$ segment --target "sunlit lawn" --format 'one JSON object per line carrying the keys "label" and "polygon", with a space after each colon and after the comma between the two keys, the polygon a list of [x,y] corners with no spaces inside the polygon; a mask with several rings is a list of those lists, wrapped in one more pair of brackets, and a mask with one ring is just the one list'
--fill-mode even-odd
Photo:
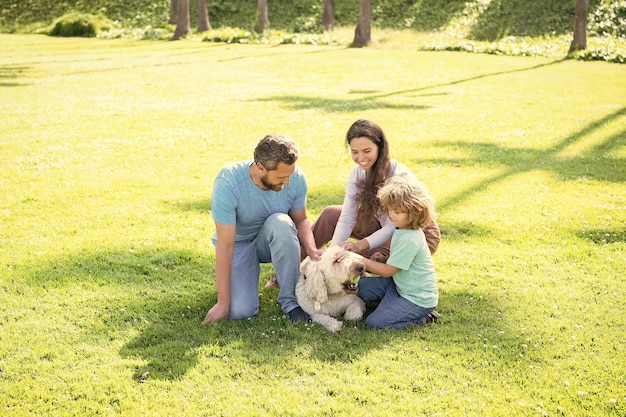
{"label": "sunlit lawn", "polygon": [[[0,35],[0,405],[1,415],[246,416],[260,415],[406,416],[622,416],[626,414],[626,65],[383,48],[357,50],[325,46],[224,45],[188,41],[166,42],[50,38],[43,36]],[[440,290],[440,323],[401,331],[373,331],[360,322],[334,336],[318,325],[291,324],[275,302],[277,290],[262,290],[260,315],[250,320],[203,326],[199,323],[216,299],[210,198],[213,176],[224,163],[251,157],[255,143],[268,132],[288,133],[301,145],[301,164],[309,178],[309,213],[313,220],[325,205],[341,203],[346,176],[353,164],[343,145],[346,128],[357,118],[372,118],[384,128],[392,144],[392,156],[410,166],[436,197],[443,240],[435,258]],[[261,286],[273,270],[263,268]]]}

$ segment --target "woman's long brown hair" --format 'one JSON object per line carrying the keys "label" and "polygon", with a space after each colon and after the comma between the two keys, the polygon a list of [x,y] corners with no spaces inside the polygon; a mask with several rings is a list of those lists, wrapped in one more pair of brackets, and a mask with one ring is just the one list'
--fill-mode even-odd
{"label": "woman's long brown hair", "polygon": [[381,206],[376,194],[390,175],[391,165],[388,142],[382,129],[375,123],[368,120],[360,119],[353,123],[346,134],[346,143],[349,148],[351,140],[355,138],[365,137],[371,140],[378,148],[378,157],[372,167],[368,170],[365,178],[357,183],[357,187],[358,191],[355,198],[358,209],[354,233],[358,228],[363,235],[369,234],[366,230],[371,218],[376,215],[381,210]]}

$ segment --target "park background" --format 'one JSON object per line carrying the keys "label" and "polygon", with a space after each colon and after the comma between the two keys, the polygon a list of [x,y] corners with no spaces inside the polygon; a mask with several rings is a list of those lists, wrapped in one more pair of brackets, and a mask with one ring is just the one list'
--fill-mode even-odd
{"label": "park background", "polygon": [[[218,26],[213,16],[214,33],[194,33],[176,42],[170,41],[174,28],[166,23],[168,4],[150,2],[162,12],[153,15],[148,5],[133,14],[106,15],[120,24],[91,38],[47,36],[57,18],[69,12],[94,13],[89,2],[2,2],[0,56],[0,413],[13,416],[299,416],[303,415],[548,416],[623,416],[626,412],[625,322],[626,168],[626,68],[607,56],[619,57],[623,38],[614,27],[611,34],[590,34],[589,45],[613,45],[592,62],[566,58],[572,31],[537,34],[509,33],[498,41],[451,38],[450,24],[463,20],[466,35],[479,17],[466,20],[455,14],[436,28],[372,26],[373,47],[349,49],[355,13],[331,33],[297,33],[270,13],[272,30],[255,35],[253,5],[245,25]],[[393,157],[408,165],[437,198],[442,244],[434,258],[439,282],[441,320],[435,324],[398,331],[374,331],[361,322],[348,325],[337,336],[314,324],[292,324],[276,303],[276,289],[261,289],[261,312],[254,319],[203,326],[199,323],[216,299],[210,194],[215,173],[224,163],[251,157],[254,146],[264,134],[275,131],[291,135],[301,147],[300,165],[309,177],[309,214],[313,220],[327,204],[340,204],[352,162],[344,144],[345,131],[356,118],[374,119],[388,133]],[[555,15],[551,21],[573,22],[573,2],[550,1],[541,6],[560,4],[569,16]],[[452,41],[487,48],[486,53],[453,52]],[[518,16],[510,26],[522,27],[531,15],[499,9],[501,14]],[[144,2],[103,2],[109,11]],[[214,37],[232,32],[245,34],[239,41]],[[260,285],[272,275],[271,266],[263,267]],[[430,43],[449,50],[427,50]]]}

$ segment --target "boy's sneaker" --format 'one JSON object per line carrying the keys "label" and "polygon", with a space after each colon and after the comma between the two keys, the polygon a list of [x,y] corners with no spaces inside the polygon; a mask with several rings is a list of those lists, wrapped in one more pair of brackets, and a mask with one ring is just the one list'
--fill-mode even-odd
{"label": "boy's sneaker", "polygon": [[428,322],[435,322],[440,318],[440,314],[434,310],[432,312],[428,314],[428,318],[429,318]]}
{"label": "boy's sneaker", "polygon": [[306,322],[310,321],[310,316],[299,306],[288,312],[289,315],[292,322]]}

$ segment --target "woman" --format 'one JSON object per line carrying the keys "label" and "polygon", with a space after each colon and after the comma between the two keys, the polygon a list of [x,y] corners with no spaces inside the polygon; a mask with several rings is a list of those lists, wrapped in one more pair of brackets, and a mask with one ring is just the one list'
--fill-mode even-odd
{"label": "woman", "polygon": [[[390,157],[388,141],[381,127],[372,121],[360,119],[353,123],[346,134],[346,144],[350,149],[352,158],[357,165],[349,174],[343,205],[329,206],[324,209],[312,227],[316,245],[319,249],[330,241],[331,245],[338,245],[378,262],[385,262],[389,256],[390,240],[395,228],[387,214],[383,211],[376,194],[390,176],[405,176],[411,179],[416,179],[408,167]],[[437,223],[433,220],[423,229],[430,252],[434,254],[440,242],[440,232]],[[271,278],[265,286],[276,286],[275,278]]]}
{"label": "woman", "polygon": [[[346,249],[383,263],[389,256],[390,239],[395,229],[393,223],[381,207],[377,193],[389,177],[404,176],[415,180],[413,173],[403,164],[390,158],[388,141],[382,129],[374,122],[367,120],[358,120],[351,125],[346,135],[346,145],[350,148],[352,158],[357,165],[349,174],[343,206],[329,206],[324,209],[314,224],[313,229],[316,244],[319,249],[331,240],[331,246],[338,244]],[[434,255],[440,241],[440,232],[437,223],[433,220],[423,229],[430,252]]]}

